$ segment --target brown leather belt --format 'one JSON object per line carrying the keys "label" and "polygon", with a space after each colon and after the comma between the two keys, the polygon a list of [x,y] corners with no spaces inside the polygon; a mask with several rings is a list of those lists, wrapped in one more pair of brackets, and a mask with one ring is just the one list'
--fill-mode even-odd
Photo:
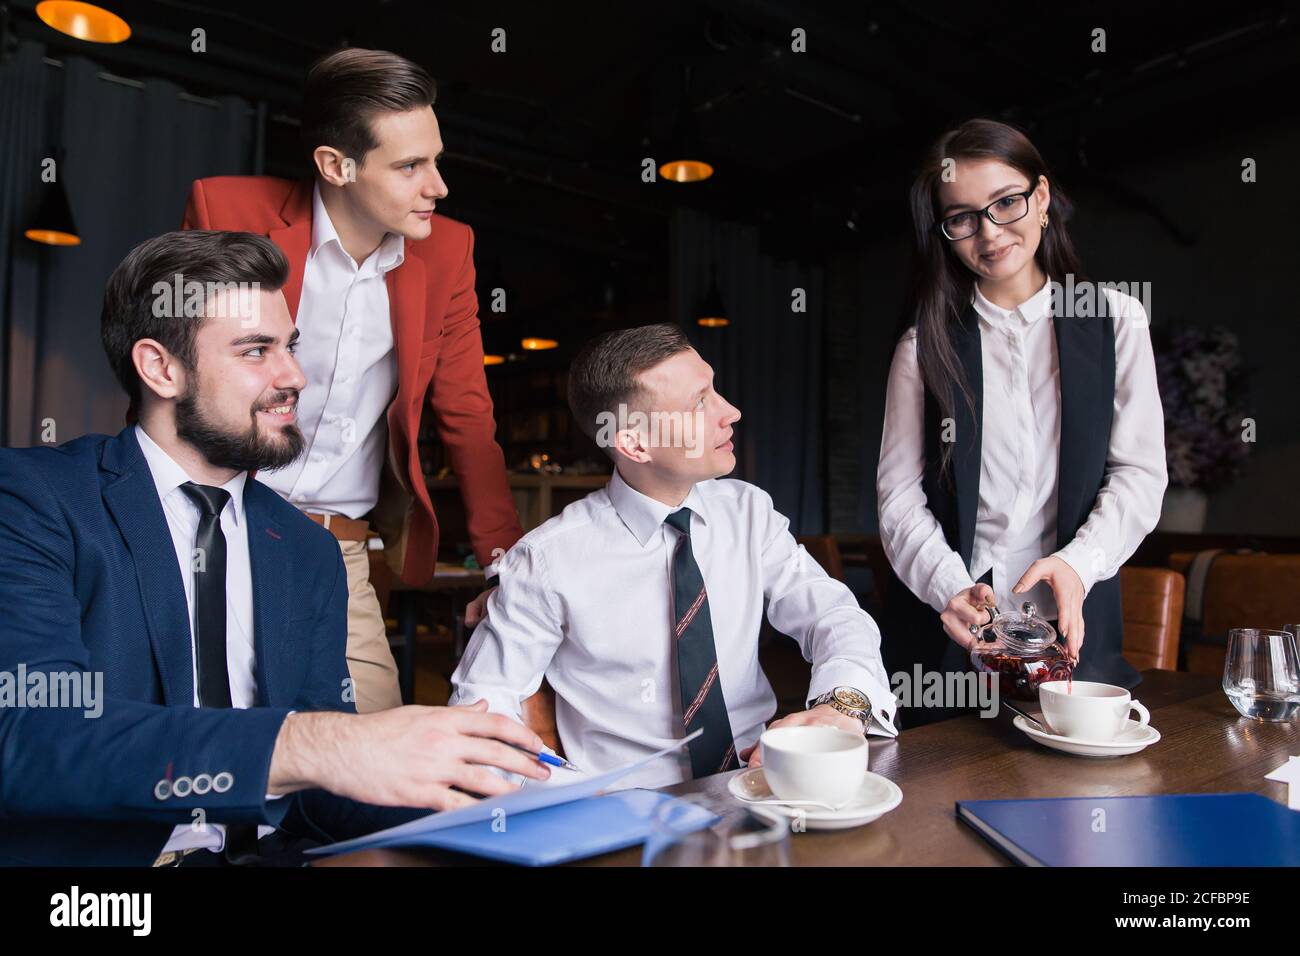
{"label": "brown leather belt", "polygon": [[305,511],[302,513],[318,524],[322,525],[340,541],[366,541],[369,536],[369,526],[367,521],[336,515],[324,515]]}

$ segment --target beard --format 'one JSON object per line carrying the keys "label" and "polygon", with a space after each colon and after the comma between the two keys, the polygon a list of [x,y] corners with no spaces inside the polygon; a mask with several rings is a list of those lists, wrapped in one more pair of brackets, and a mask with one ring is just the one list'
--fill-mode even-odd
{"label": "beard", "polygon": [[[213,466],[241,471],[273,470],[289,464],[301,454],[305,446],[305,438],[295,422],[280,429],[280,440],[268,439],[262,433],[256,420],[257,408],[251,409],[249,427],[241,432],[232,432],[211,421],[200,408],[197,375],[192,373],[185,394],[178,399],[175,409],[175,426],[177,435],[192,445]],[[295,391],[281,393],[261,407],[275,407],[297,397]]]}

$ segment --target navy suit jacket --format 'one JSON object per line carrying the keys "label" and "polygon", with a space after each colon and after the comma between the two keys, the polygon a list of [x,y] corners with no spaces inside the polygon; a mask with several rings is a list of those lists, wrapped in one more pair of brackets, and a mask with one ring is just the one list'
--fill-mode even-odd
{"label": "navy suit jacket", "polygon": [[[266,824],[321,841],[347,838],[408,820],[428,811],[374,808],[313,789],[268,801],[266,790],[273,747],[281,724],[291,710],[355,711],[345,688],[348,585],[339,549],[333,537],[258,481],[247,481],[244,500],[253,591],[257,697],[251,709],[194,708],[190,619],[172,539],[154,481],[131,426],[116,436],[89,435],[56,448],[0,449],[0,680],[9,671],[11,691],[23,666],[29,688],[37,671],[50,675],[102,674],[102,714],[88,717],[87,707],[0,705],[0,864],[79,864],[150,865],[177,824],[192,824],[199,809],[208,823]],[[222,773],[226,790],[178,796],[159,781],[214,779]]]}

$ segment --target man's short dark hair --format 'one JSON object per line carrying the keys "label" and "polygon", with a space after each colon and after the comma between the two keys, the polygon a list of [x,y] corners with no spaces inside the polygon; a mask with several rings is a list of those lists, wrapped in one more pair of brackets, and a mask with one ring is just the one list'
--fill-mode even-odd
{"label": "man's short dark hair", "polygon": [[322,145],[333,147],[362,167],[366,155],[378,145],[371,122],[377,113],[402,112],[433,105],[436,97],[436,85],[429,73],[419,65],[399,55],[387,51],[349,48],[329,54],[316,61],[308,70],[305,85],[301,130],[303,144],[309,158]]}
{"label": "man's short dark hair", "polygon": [[[117,379],[138,409],[142,389],[131,355],[134,344],[141,339],[155,339],[192,371],[195,365],[195,336],[202,319],[186,311],[184,304],[173,295],[178,283],[183,295],[200,283],[205,290],[214,285],[246,284],[260,291],[277,291],[287,282],[289,265],[283,253],[271,240],[251,233],[194,230],[172,232],[147,240],[134,248],[115,269],[106,285],[101,321],[101,341]],[[166,308],[158,308],[160,298]]]}
{"label": "man's short dark hair", "polygon": [[638,376],[670,357],[693,347],[681,329],[675,325],[663,323],[603,333],[586,344],[571,363],[568,380],[568,403],[579,428],[594,440],[598,434],[601,413],[617,414],[619,405],[637,405],[642,387]]}

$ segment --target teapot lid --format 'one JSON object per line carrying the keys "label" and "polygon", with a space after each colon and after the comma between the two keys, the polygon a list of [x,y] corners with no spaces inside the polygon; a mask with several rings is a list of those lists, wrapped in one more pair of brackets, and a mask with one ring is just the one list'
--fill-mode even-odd
{"label": "teapot lid", "polygon": [[1026,601],[1021,606],[1019,611],[1005,614],[997,613],[996,606],[994,619],[989,626],[999,640],[1009,647],[1040,648],[1057,641],[1057,633],[1049,622],[1038,615],[1036,606],[1032,602]]}

